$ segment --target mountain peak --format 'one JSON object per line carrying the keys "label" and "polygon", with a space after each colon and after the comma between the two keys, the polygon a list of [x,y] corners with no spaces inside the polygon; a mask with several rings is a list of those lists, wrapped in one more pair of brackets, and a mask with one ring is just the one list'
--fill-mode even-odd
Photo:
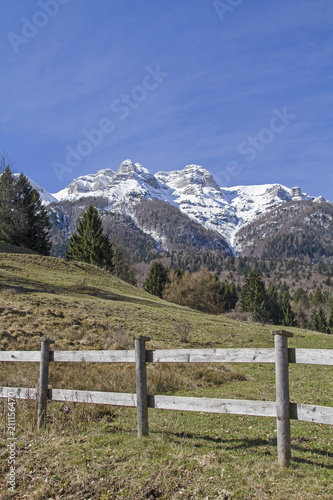
{"label": "mountain peak", "polygon": [[155,177],[166,184],[175,189],[186,189],[191,191],[195,190],[195,186],[199,186],[202,188],[211,188],[215,190],[220,193],[220,188],[214,179],[211,173],[203,167],[195,164],[191,164],[186,166],[183,170],[180,170],[168,172],[158,172]]}
{"label": "mountain peak", "polygon": [[133,172],[136,172],[137,170],[134,163],[129,158],[121,163],[117,172],[117,174],[122,175],[127,175]]}
{"label": "mountain peak", "polygon": [[214,179],[212,174],[206,169],[199,165],[194,164],[190,164],[185,167],[182,172],[185,174],[188,179],[189,175],[192,182],[200,184],[204,187],[211,187],[220,190],[220,188]]}
{"label": "mountain peak", "polygon": [[248,224],[275,207],[294,201],[321,201],[302,192],[300,187],[289,188],[277,183],[271,184],[220,188],[209,171],[200,165],[192,164],[187,165],[181,170],[165,172],[159,172],[154,175],[139,163],[134,163],[130,158],[121,163],[116,173],[110,169],[101,170],[94,174],[87,175],[77,178],[65,189],[54,195],[59,200],[67,200],[74,201],[86,197],[103,198],[108,200],[106,208],[113,211],[131,214],[135,204],[142,200],[151,200],[156,199],[176,206],[192,220],[228,239],[232,245],[236,245],[236,234],[241,227]]}

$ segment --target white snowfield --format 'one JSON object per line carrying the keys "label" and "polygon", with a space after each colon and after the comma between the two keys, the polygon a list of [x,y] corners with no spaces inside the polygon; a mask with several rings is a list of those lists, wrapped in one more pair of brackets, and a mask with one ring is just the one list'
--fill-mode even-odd
{"label": "white snowfield", "polygon": [[225,237],[233,248],[237,250],[236,234],[239,229],[274,207],[290,201],[305,200],[318,202],[325,201],[322,197],[316,198],[303,193],[299,187],[289,188],[279,184],[270,184],[247,186],[219,187],[209,171],[198,165],[188,165],[182,170],[166,172],[159,172],[154,175],[138,163],[134,163],[130,160],[126,160],[120,166],[117,172],[110,169],[101,170],[94,174],[85,175],[73,180],[68,187],[52,195],[43,191],[43,198],[47,204],[56,201],[69,200],[73,201],[90,196],[107,198],[106,210],[118,211],[132,215],[133,211],[133,205],[141,200],[157,199],[175,205],[191,219]]}

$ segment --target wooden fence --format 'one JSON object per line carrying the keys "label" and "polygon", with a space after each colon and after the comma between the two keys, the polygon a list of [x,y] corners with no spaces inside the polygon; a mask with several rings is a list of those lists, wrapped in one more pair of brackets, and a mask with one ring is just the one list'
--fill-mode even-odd
{"label": "wooden fence", "polygon": [[[277,433],[278,463],[284,466],[289,466],[291,456],[290,433],[290,419],[333,425],[333,408],[294,403],[289,402],[289,363],[325,365],[333,366],[333,350],[323,349],[319,350],[287,348],[288,337],[293,337],[292,333],[281,330],[272,332],[275,338],[275,348],[255,349],[206,349],[146,350],[146,342],[151,339],[144,337],[135,338],[135,350],[107,351],[103,350],[71,351],[50,351],[50,345],[55,342],[49,339],[42,340],[41,351],[0,351],[0,362],[40,362],[40,376],[38,388],[22,388],[0,387],[0,397],[14,397],[22,399],[38,399],[38,428],[46,425],[47,400],[103,404],[137,407],[137,425],[139,437],[148,436],[148,408],[189,411],[272,417],[277,418]],[[147,395],[147,380],[146,363],[186,363],[274,363],[276,374],[276,401],[232,400],[227,399],[152,395]],[[48,389],[49,362],[136,363],[136,394],[55,389]]]}

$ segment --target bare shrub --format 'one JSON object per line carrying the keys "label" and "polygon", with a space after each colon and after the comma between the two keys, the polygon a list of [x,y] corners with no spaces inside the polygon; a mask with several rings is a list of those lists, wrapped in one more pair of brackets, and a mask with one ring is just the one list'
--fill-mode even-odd
{"label": "bare shrub", "polygon": [[191,333],[192,333],[192,324],[186,321],[180,321],[174,325],[175,333],[176,331],[177,336],[181,342],[185,343],[189,342],[189,338]]}
{"label": "bare shrub", "polygon": [[115,325],[109,325],[108,333],[106,339],[106,345],[108,349],[115,350],[122,350],[133,349],[133,336],[129,332],[129,331],[124,329],[120,323]]}

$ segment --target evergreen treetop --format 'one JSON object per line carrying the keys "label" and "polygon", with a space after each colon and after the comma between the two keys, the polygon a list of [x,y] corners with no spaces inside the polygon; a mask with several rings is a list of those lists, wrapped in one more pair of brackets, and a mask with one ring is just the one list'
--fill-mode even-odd
{"label": "evergreen treetop", "polygon": [[155,295],[162,298],[163,291],[168,279],[168,269],[159,261],[154,261],[151,266],[147,276],[144,283],[144,290],[151,294]]}
{"label": "evergreen treetop", "polygon": [[106,268],[111,271],[113,267],[113,253],[112,246],[107,235],[103,234],[102,222],[97,210],[93,205],[90,205],[79,221],[76,230],[71,236],[66,254],[66,258],[69,260],[73,260],[80,261]]}
{"label": "evergreen treetop", "polygon": [[253,268],[249,274],[242,288],[240,300],[241,306],[241,310],[244,312],[250,312],[253,316],[254,319],[261,321],[266,321],[268,318],[268,298],[264,282],[260,277],[258,273],[256,268]]}

